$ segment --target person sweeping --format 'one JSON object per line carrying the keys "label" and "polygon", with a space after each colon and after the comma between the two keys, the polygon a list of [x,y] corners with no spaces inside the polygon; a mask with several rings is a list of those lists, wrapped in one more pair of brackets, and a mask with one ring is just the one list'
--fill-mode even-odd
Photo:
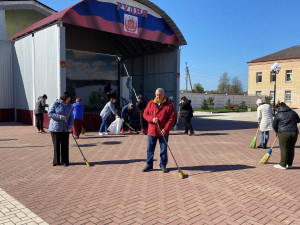
{"label": "person sweeping", "polygon": [[298,114],[290,108],[283,102],[276,105],[277,113],[275,116],[273,123],[273,127],[275,131],[278,136],[280,149],[281,158],[279,164],[274,165],[274,168],[283,169],[292,168],[294,158],[295,150],[295,145],[297,141],[299,131],[298,130],[297,123],[300,123],[300,119]]}
{"label": "person sweeping", "polygon": [[155,93],[155,98],[149,102],[145,110],[143,115],[146,121],[148,121],[148,132],[147,139],[148,137],[147,152],[147,163],[142,172],[147,172],[153,170],[153,161],[154,153],[157,141],[158,140],[161,148],[160,153],[160,167],[163,173],[167,173],[168,171],[166,167],[168,162],[167,148],[167,144],[169,135],[169,132],[173,125],[175,120],[175,112],[173,104],[169,102],[169,100],[165,97],[165,93],[162,88],[158,88]]}
{"label": "person sweeping", "polygon": [[82,132],[83,122],[83,115],[84,107],[82,103],[81,102],[81,98],[76,98],[76,103],[73,104],[73,108],[74,124],[73,128],[74,138],[77,139],[78,139],[81,132]]}
{"label": "person sweeping", "polygon": [[126,128],[128,129],[128,133],[131,133],[131,130],[129,126],[130,126],[133,115],[133,111],[134,107],[132,103],[130,103],[126,105],[122,108],[121,114],[121,118],[124,120],[123,127],[121,130],[121,133],[123,133]]}
{"label": "person sweeping", "polygon": [[260,145],[256,146],[259,148],[263,148],[266,149],[269,138],[269,131],[272,131],[273,129],[272,123],[273,123],[272,113],[272,109],[270,105],[268,104],[264,104],[262,100],[263,99],[258,99],[256,103],[258,107],[257,110],[257,117],[259,126],[260,134]]}

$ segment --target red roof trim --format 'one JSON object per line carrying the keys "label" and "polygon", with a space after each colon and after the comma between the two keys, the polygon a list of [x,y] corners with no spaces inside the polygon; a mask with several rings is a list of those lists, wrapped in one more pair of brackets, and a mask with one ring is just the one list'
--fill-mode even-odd
{"label": "red roof trim", "polygon": [[[60,20],[65,14],[66,13],[73,7],[78,4],[82,2],[82,1],[80,2],[75,4],[61,11],[54,14],[39,21],[26,28],[13,36],[10,40],[13,40],[32,32],[35,30],[53,22],[56,21]],[[82,0],[84,1],[86,0]]]}
{"label": "red roof trim", "polygon": [[299,59],[300,57],[300,56],[293,56],[289,57],[281,57],[277,58],[261,59],[253,60],[247,63],[265,62],[272,61],[282,60],[293,59]]}

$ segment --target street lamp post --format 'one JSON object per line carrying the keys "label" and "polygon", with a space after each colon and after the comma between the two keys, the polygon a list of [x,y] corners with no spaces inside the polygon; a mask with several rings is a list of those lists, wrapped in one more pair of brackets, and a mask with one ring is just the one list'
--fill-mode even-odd
{"label": "street lamp post", "polygon": [[281,68],[277,62],[276,63],[275,62],[271,68],[272,73],[276,74],[275,75],[275,78],[274,91],[273,106],[274,104],[274,117],[275,115],[275,106],[276,90],[276,86],[277,74],[280,72]]}

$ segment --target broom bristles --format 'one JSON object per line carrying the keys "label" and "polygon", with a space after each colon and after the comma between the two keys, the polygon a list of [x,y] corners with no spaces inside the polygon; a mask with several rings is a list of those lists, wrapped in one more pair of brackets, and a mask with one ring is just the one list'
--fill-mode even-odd
{"label": "broom bristles", "polygon": [[86,160],[85,162],[88,167],[90,167],[90,165]]}
{"label": "broom bristles", "polygon": [[179,172],[179,176],[182,180],[184,178],[184,174],[182,170],[177,171]]}
{"label": "broom bristles", "polygon": [[260,161],[259,164],[263,164],[267,163],[270,157],[270,154],[268,153],[266,153]]}
{"label": "broom bristles", "polygon": [[260,161],[259,164],[263,164],[267,163],[269,159],[272,152],[272,148],[271,147],[268,151],[263,157]]}
{"label": "broom bristles", "polygon": [[248,148],[256,148],[256,142],[257,138],[255,136],[253,140],[251,143]]}

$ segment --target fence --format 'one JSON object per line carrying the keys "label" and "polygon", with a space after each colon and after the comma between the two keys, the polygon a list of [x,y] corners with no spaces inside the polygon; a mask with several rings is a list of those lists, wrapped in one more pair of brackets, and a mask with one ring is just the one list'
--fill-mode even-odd
{"label": "fence", "polygon": [[[235,95],[215,94],[211,94],[191,93],[180,93],[180,98],[184,96],[185,96],[190,100],[192,101],[192,107],[195,109],[200,109],[202,104],[203,100],[208,98],[211,97],[214,99],[214,104],[213,108],[223,108],[225,107],[228,100],[229,98],[230,100],[230,104],[239,104],[244,101],[246,106],[249,107],[256,107],[256,102],[258,98],[257,96],[239,95]],[[265,97],[261,96],[264,102]]]}

